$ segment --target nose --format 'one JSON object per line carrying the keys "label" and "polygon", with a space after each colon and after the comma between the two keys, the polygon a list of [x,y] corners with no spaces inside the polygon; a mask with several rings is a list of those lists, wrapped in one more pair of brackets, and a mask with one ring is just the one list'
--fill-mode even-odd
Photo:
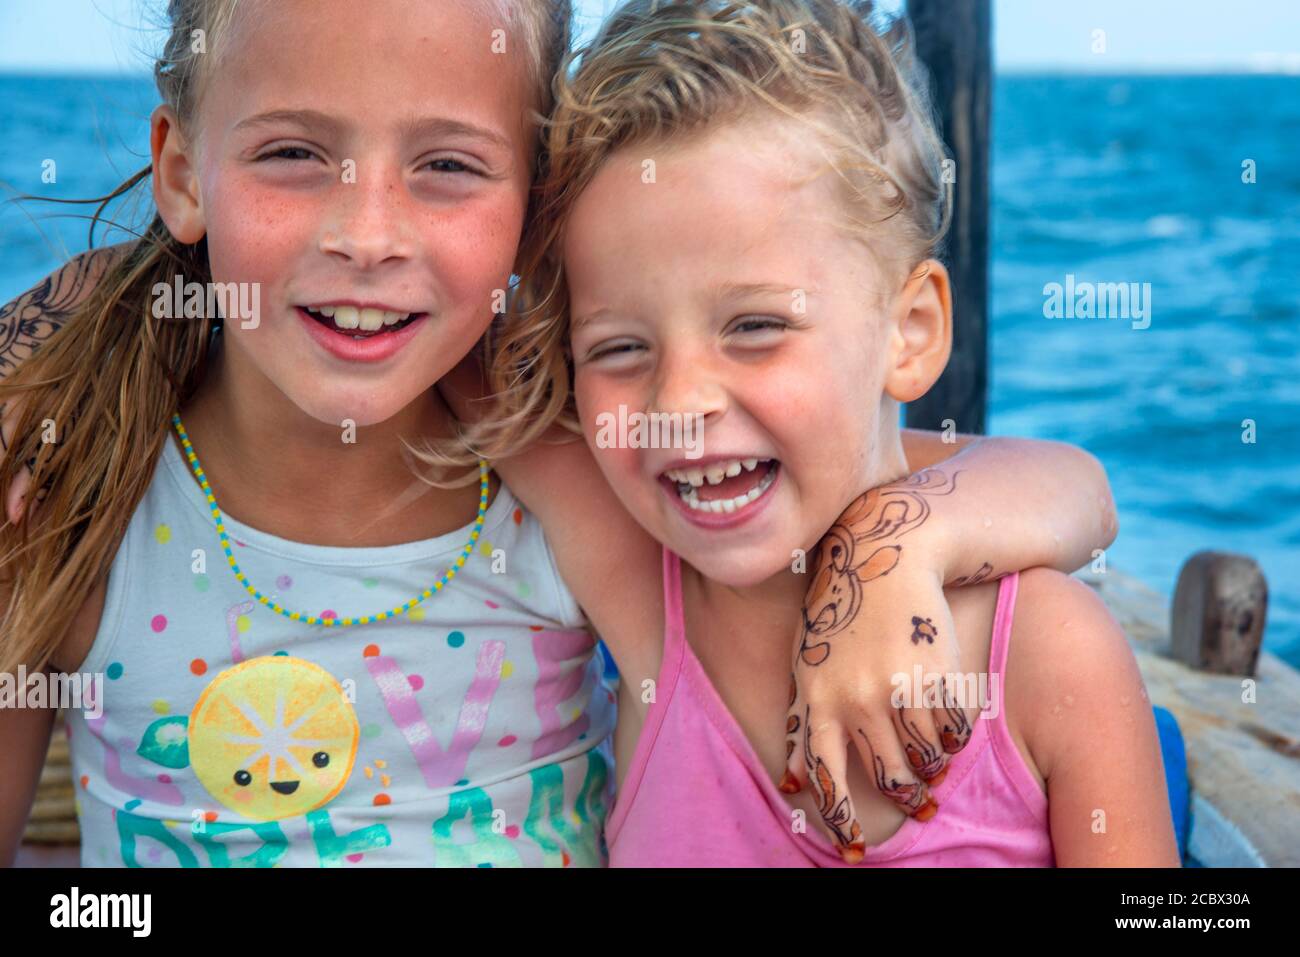
{"label": "nose", "polygon": [[335,188],[340,201],[335,212],[323,225],[320,240],[321,252],[362,269],[371,269],[387,263],[411,258],[414,246],[414,233],[406,188],[399,175],[376,172],[367,176],[358,171],[353,182],[344,181]]}
{"label": "nose", "polygon": [[698,414],[704,416],[704,421],[710,424],[721,418],[727,408],[727,390],[720,374],[703,350],[689,350],[670,346],[663,349],[657,367],[650,411],[665,413]]}

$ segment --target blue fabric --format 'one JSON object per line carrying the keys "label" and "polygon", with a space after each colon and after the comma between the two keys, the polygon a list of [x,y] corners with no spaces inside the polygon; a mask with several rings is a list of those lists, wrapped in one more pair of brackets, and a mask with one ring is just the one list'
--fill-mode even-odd
{"label": "blue fabric", "polygon": [[1186,862],[1190,812],[1190,791],[1184,742],[1174,715],[1164,707],[1155,706],[1153,710],[1160,743],[1172,816],[1181,860]]}

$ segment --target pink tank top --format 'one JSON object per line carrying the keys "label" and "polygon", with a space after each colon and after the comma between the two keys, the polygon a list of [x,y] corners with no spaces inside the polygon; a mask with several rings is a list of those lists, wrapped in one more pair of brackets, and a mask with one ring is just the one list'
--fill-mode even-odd
{"label": "pink tank top", "polygon": [[[610,867],[780,867],[845,866],[817,823],[809,822],[806,833],[794,833],[790,807],[762,765],[749,742],[712,685],[685,637],[679,557],[664,549],[664,577],[666,623],[663,661],[652,704],[606,830]],[[988,670],[999,678],[988,686],[997,707],[980,714],[966,748],[952,759],[946,779],[933,791],[941,809],[929,822],[906,819],[897,832],[880,845],[869,847],[861,866],[1053,866],[1046,798],[1012,740],[1004,719],[1003,678],[1019,575],[1013,574],[1000,581]]]}

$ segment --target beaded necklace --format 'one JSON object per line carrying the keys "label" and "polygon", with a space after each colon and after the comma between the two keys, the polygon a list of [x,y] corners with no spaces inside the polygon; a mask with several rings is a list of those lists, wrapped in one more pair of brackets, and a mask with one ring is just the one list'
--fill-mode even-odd
{"label": "beaded necklace", "polygon": [[237,580],[254,599],[271,610],[292,620],[329,627],[343,627],[377,622],[403,614],[443,589],[465,563],[479,537],[485,519],[489,489],[489,467],[486,460],[480,458],[480,495],[477,517],[467,543],[456,560],[437,582],[406,602],[391,609],[369,615],[345,618],[322,618],[301,612],[291,612],[263,594],[250,583],[236,562],[230,540],[225,530],[223,517],[211,488],[178,413],[172,417],[172,423],[183,445],[188,462],[206,497],[228,563]]}

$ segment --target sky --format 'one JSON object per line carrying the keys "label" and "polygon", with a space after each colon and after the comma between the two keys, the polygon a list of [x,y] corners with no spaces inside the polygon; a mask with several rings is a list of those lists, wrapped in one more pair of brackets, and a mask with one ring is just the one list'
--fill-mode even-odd
{"label": "sky", "polygon": [[[1300,0],[994,0],[995,67],[1000,71],[1049,70],[1079,72],[1178,71],[1258,71],[1300,73]],[[147,28],[146,12],[164,9],[164,0],[0,0],[0,72],[147,72],[147,53],[157,45],[159,34]],[[588,34],[604,12],[613,8],[616,0],[580,0],[580,24]],[[884,0],[883,8],[896,8],[903,0]]]}

